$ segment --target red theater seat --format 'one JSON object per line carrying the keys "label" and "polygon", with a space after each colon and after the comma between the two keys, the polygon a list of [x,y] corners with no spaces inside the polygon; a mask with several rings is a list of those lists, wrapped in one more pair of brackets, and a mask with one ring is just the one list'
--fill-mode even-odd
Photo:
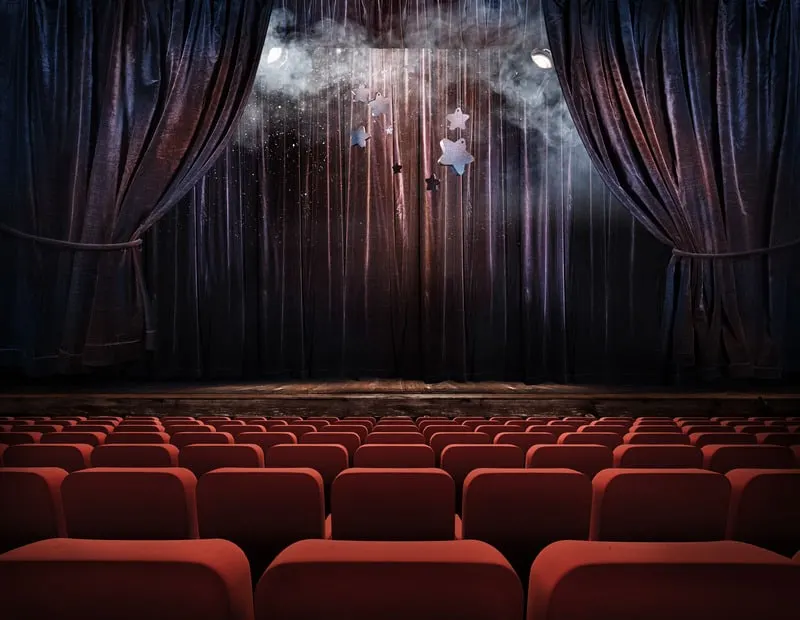
{"label": "red theater seat", "polygon": [[[258,433],[269,432],[265,425],[249,424],[244,424],[238,425],[227,424],[214,427],[217,432],[222,432],[227,433],[233,436],[235,441],[239,435],[245,433]],[[281,426],[281,431],[288,427],[288,425]]]}
{"label": "red theater seat", "polygon": [[487,435],[483,433],[469,432],[441,432],[433,435],[429,443],[435,454],[438,462],[444,449],[449,446],[454,445],[487,445],[492,443],[492,439]]}
{"label": "red theater seat", "polygon": [[552,424],[539,424],[536,423],[526,426],[525,431],[541,433],[542,432],[549,433],[557,437],[565,433],[575,432],[576,428],[572,425]]}
{"label": "red theater seat", "polygon": [[493,443],[505,445],[514,445],[521,449],[524,455],[529,448],[535,445],[550,445],[556,443],[556,437],[550,433],[516,432],[505,432],[495,436]]}
{"label": "red theater seat", "polygon": [[706,541],[724,539],[730,495],[730,484],[724,476],[700,469],[609,469],[596,475],[593,481],[592,519],[590,536],[591,540],[658,542]]}
{"label": "red theater seat", "polygon": [[[216,431],[215,427],[197,422],[199,423],[192,425],[187,424],[171,425],[165,427],[165,431],[170,435],[174,435],[180,433],[192,432],[195,433],[210,433]],[[241,428],[239,425],[234,428]]]}
{"label": "red theater seat", "polygon": [[477,541],[393,542],[310,540],[297,543],[280,554],[267,570],[259,582],[255,594],[256,620],[377,620],[520,620],[523,608],[523,594],[519,579],[503,556],[487,544]]}
{"label": "red theater seat", "polygon": [[379,468],[373,469],[351,468],[338,475],[332,484],[331,519],[331,537],[341,540],[382,540],[389,541],[412,540],[451,540],[461,533],[456,531],[455,502],[455,488],[452,478],[441,469],[391,469]]}
{"label": "red theater seat", "polygon": [[114,433],[164,433],[165,431],[164,427],[160,425],[142,424],[128,424],[122,423],[113,430]]}
{"label": "red theater seat", "polygon": [[588,477],[575,471],[564,469],[477,469],[465,477],[462,509],[464,538],[482,540],[499,549],[521,576],[527,577],[531,562],[539,551],[552,542],[565,539],[588,539],[592,496],[592,485]]}
{"label": "red theater seat", "polygon": [[371,433],[419,433],[420,431],[416,425],[412,424],[381,424],[379,423],[372,429]]}
{"label": "red theater seat", "polygon": [[106,437],[106,433],[98,432],[89,432],[88,431],[65,431],[58,433],[50,433],[42,436],[40,442],[43,444],[83,444],[93,446],[93,447],[104,443]]}
{"label": "red theater seat", "polygon": [[317,420],[307,419],[303,421],[303,424],[314,426],[317,431],[321,431],[329,426],[331,422],[323,420]]}
{"label": "red theater seat", "polygon": [[558,440],[558,444],[579,445],[603,445],[613,450],[617,446],[621,444],[623,440],[621,436],[615,433],[597,432],[586,432],[580,433],[577,432],[573,433],[566,433],[561,435]]}
{"label": "red theater seat", "polygon": [[800,445],[800,433],[780,432],[770,432],[768,433],[757,433],[756,438],[758,443],[768,445],[777,445],[789,447],[797,445]]}
{"label": "red theater seat", "polygon": [[314,426],[306,424],[289,424],[280,428],[280,432],[286,432],[291,433],[296,436],[299,441],[304,434],[312,432],[317,432],[317,430]]}
{"label": "red theater seat", "polygon": [[197,487],[197,505],[200,536],[204,538],[220,538],[232,541],[244,550],[251,563],[253,578],[258,579],[274,556],[289,545],[300,540],[325,537],[324,494],[323,481],[318,472],[307,468],[279,469],[257,469],[223,468],[207,473],[199,479]]}
{"label": "red theater seat", "polygon": [[238,443],[250,444],[257,445],[262,448],[265,458],[271,448],[276,445],[287,444],[297,444],[297,439],[294,434],[286,432],[274,431],[268,431],[266,432],[244,433],[235,438]]}
{"label": "red theater seat", "polygon": [[710,433],[703,432],[699,433],[692,433],[688,436],[692,444],[700,448],[712,445],[740,445],[755,444],[756,440],[755,436],[747,433],[725,432],[718,432]]}
{"label": "red theater seat", "polygon": [[430,443],[431,437],[435,434],[441,432],[472,432],[469,428],[463,425],[452,423],[450,424],[435,424],[427,425],[423,428],[420,428],[420,432],[422,432],[427,443]]}
{"label": "red theater seat", "polygon": [[[0,553],[40,540],[66,536],[66,531],[61,499],[61,484],[67,476],[67,471],[56,468],[2,468],[0,472]],[[0,595],[0,612],[5,610],[4,599]]]}
{"label": "red theater seat", "polygon": [[538,469],[545,468],[567,468],[583,473],[591,478],[601,470],[612,467],[613,463],[612,451],[605,446],[593,445],[562,445],[538,445],[530,448],[526,454],[526,468]]}
{"label": "red theater seat", "polygon": [[169,444],[170,436],[165,432],[129,432],[118,430],[108,435],[104,444]]}
{"label": "red theater seat", "polygon": [[254,468],[264,467],[265,459],[264,453],[260,446],[252,444],[191,444],[181,449],[179,456],[179,465],[191,471],[199,477],[208,472],[218,468],[229,468],[233,467]]}
{"label": "red theater seat", "polygon": [[364,423],[351,423],[353,424],[345,423],[334,423],[325,429],[329,432],[351,432],[356,433],[359,437],[361,442],[364,443],[372,427],[368,426]]}
{"label": "red theater seat", "polygon": [[430,446],[418,444],[373,444],[369,445],[363,445],[358,448],[353,458],[353,466],[364,468],[428,468],[435,467],[436,463],[435,453]]}
{"label": "red theater seat", "polygon": [[423,434],[418,432],[379,432],[373,431],[366,438],[365,444],[426,444],[425,439]]}
{"label": "red theater seat", "polygon": [[274,430],[280,432],[282,428],[288,425],[288,422],[284,420],[266,420],[257,424],[266,428],[268,432]]}
{"label": "red theater seat", "polygon": [[654,424],[646,424],[638,425],[634,424],[630,429],[630,434],[655,433],[660,433],[681,434],[681,430],[676,425]]}
{"label": "red theater seat", "polygon": [[456,485],[457,495],[460,499],[462,486],[467,475],[473,470],[481,468],[524,468],[525,455],[517,446],[504,444],[492,444],[490,445],[452,445],[445,448],[441,455],[441,468],[451,475]]}
{"label": "red theater seat", "polygon": [[724,474],[736,468],[786,469],[794,468],[796,464],[791,449],[783,446],[761,445],[714,445],[703,447],[704,463],[704,468]]}
{"label": "red theater seat", "polygon": [[800,576],[800,565],[766,550],[732,541],[688,543],[643,543],[562,541],[549,546],[535,560],[530,572],[527,620],[617,620],[626,619],[669,620],[773,620],[800,617],[800,599],[796,595],[796,585]]}
{"label": "red theater seat", "polygon": [[687,445],[659,445],[651,444],[635,445],[628,444],[615,447],[613,454],[614,461],[612,466],[624,468],[688,468],[699,469],[703,467],[703,456],[701,450],[695,446]]}
{"label": "red theater seat", "polygon": [[732,488],[727,535],[729,539],[750,543],[790,557],[800,549],[800,469],[784,470],[736,469],[726,474]]}
{"label": "red theater seat", "polygon": [[91,467],[139,468],[152,467],[152,468],[177,467],[179,450],[176,446],[167,444],[105,444],[94,448],[91,457]]}
{"label": "red theater seat", "polygon": [[30,433],[40,433],[42,434],[60,432],[64,429],[64,426],[60,424],[36,424],[32,425],[26,425],[18,426],[16,425],[12,427],[12,432],[20,431]]}
{"label": "red theater seat", "polygon": [[11,432],[0,432],[0,443],[9,446],[24,444],[39,443],[43,434],[39,432],[31,432],[13,431]]}
{"label": "red theater seat", "polygon": [[682,434],[689,435],[699,433],[730,433],[730,428],[721,425],[705,424],[689,424],[681,426]]}
{"label": "red theater seat", "polygon": [[59,468],[68,472],[72,472],[90,467],[90,458],[92,450],[92,446],[84,444],[19,444],[8,448],[4,455],[4,462],[7,467],[30,468],[38,467],[53,468]]}
{"label": "red theater seat", "polygon": [[634,432],[624,435],[623,440],[624,444],[639,445],[689,445],[691,442],[689,437],[679,432]]}
{"label": "red theater seat", "polygon": [[193,444],[234,444],[234,438],[230,433],[222,432],[180,432],[172,435],[170,442],[180,449]]}
{"label": "red theater seat", "polygon": [[[446,427],[443,429],[452,428],[453,426],[460,427],[461,425],[455,421],[444,418],[422,418],[417,421],[417,426],[422,433],[425,434],[425,429],[431,426],[439,426]],[[426,440],[429,438],[426,434]]]}
{"label": "red theater seat", "polygon": [[475,428],[475,432],[485,433],[485,434],[489,435],[492,440],[498,435],[509,431],[509,427],[504,424],[500,423],[493,423],[489,424],[484,424],[480,425]]}
{"label": "red theater seat", "polygon": [[338,474],[348,468],[348,452],[342,445],[328,444],[308,444],[286,445],[276,445],[269,450],[266,457],[266,467],[275,468],[283,468],[304,467],[313,469],[320,473],[327,489]]}
{"label": "red theater seat", "polygon": [[357,433],[343,432],[335,432],[321,431],[323,432],[309,433],[302,436],[300,443],[307,444],[330,444],[341,445],[347,450],[350,461],[362,443]]}
{"label": "red theater seat", "polygon": [[253,611],[250,572],[245,555],[232,543],[222,540],[162,541],[101,541],[58,539],[33,544],[0,557],[0,598],[4,620],[58,619],[108,620],[253,620]]}
{"label": "red theater seat", "polygon": [[197,479],[189,470],[181,468],[94,468],[70,474],[62,485],[62,496],[68,536],[72,538],[135,540],[159,540],[197,538],[197,522],[195,494]]}

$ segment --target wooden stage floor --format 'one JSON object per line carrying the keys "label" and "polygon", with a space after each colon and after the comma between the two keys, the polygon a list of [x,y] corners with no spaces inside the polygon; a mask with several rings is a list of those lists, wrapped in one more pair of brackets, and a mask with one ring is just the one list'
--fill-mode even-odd
{"label": "wooden stage floor", "polygon": [[203,414],[214,413],[315,414],[350,415],[370,413],[374,415],[401,414],[421,415],[428,414],[477,415],[571,413],[606,415],[626,413],[634,415],[714,415],[718,414],[787,415],[800,412],[800,389],[783,388],[766,391],[720,391],[710,390],[680,391],[661,388],[543,384],[537,385],[497,382],[464,383],[448,382],[432,384],[405,380],[360,380],[356,381],[305,381],[262,383],[166,383],[144,382],[73,383],[62,381],[50,384],[32,383],[25,385],[4,384],[0,390],[0,413],[32,414],[44,411],[99,413],[170,413]]}

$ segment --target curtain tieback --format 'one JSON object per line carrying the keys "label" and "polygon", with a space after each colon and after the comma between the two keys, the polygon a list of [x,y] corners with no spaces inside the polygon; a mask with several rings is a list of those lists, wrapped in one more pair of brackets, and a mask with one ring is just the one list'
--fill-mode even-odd
{"label": "curtain tieback", "polygon": [[[142,239],[137,237],[127,242],[106,244],[97,244],[74,242],[56,239],[30,234],[0,223],[0,231],[17,238],[28,240],[58,248],[80,251],[121,251],[129,249],[140,250],[143,244]],[[150,304],[141,262],[141,255],[138,251],[132,253],[136,284],[142,299],[144,315],[145,331],[145,346],[149,351],[155,348],[155,331]]]}
{"label": "curtain tieback", "polygon": [[737,252],[715,253],[695,253],[677,249],[673,249],[673,256],[679,258],[714,259],[727,259],[744,258],[761,255],[764,255],[800,246],[800,238],[792,241],[765,248],[761,248]]}

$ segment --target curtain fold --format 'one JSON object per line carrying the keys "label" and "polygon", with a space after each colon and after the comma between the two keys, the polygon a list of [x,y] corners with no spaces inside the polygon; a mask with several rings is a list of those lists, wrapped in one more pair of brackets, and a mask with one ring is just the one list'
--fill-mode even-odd
{"label": "curtain fold", "polygon": [[[679,369],[694,367],[704,376],[776,377],[781,374],[792,250],[760,252],[800,240],[800,179],[794,162],[800,150],[800,2],[796,0],[613,0],[543,0],[543,9],[555,66],[574,121],[595,166],[622,203],[661,241],[676,249],[669,266],[665,309],[668,344]],[[727,253],[741,253],[739,257],[715,257]]]}
{"label": "curtain fold", "polygon": [[[28,235],[80,244],[116,244],[136,241],[188,191],[217,158],[238,121],[255,77],[271,11],[271,0],[127,0],[107,3],[88,0],[32,0],[24,3],[5,3],[0,10],[4,36],[0,48],[8,83],[0,94],[1,131],[4,143],[0,183],[4,196],[0,223]],[[116,364],[140,357],[149,336],[144,330],[149,300],[137,271],[141,270],[138,248],[109,251],[68,250],[0,233],[0,284],[5,296],[0,308],[0,363],[21,366],[34,373]]]}

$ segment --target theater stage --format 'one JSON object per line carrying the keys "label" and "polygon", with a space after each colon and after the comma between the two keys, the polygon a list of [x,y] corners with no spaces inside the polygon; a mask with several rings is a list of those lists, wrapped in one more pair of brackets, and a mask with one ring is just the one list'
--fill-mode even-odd
{"label": "theater stage", "polygon": [[535,415],[539,414],[640,415],[787,415],[800,413],[800,391],[792,386],[766,390],[734,391],[705,390],[681,391],[659,388],[546,384],[534,385],[499,382],[462,383],[448,382],[431,384],[405,380],[305,381],[262,383],[235,382],[231,383],[64,382],[4,383],[0,395],[0,414],[34,414],[38,412],[84,412],[88,414],[200,414],[241,413],[308,415],[328,414],[342,416],[359,414],[382,415]]}

